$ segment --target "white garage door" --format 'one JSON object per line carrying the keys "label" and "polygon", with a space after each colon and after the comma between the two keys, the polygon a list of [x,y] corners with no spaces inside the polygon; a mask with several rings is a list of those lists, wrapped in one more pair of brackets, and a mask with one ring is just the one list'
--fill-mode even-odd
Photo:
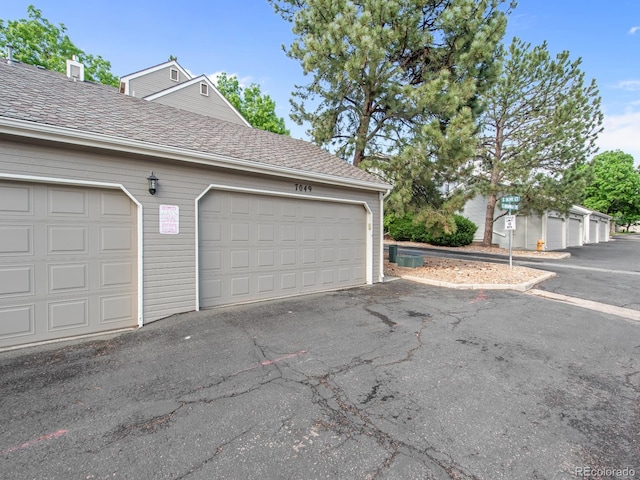
{"label": "white garage door", "polygon": [[607,242],[608,240],[608,234],[609,234],[608,230],[608,226],[606,221],[600,221],[599,224],[599,242]]}
{"label": "white garage door", "polygon": [[546,246],[547,250],[559,250],[565,248],[563,241],[563,234],[565,227],[563,219],[555,217],[547,217],[547,233]]}
{"label": "white garage door", "polygon": [[199,251],[200,307],[207,307],[308,293],[366,284],[366,213],[364,207],[359,205],[223,191],[210,191],[199,203]]}
{"label": "white garage door", "polygon": [[598,232],[599,224],[598,220],[595,220],[591,219],[590,222],[589,233],[588,238],[589,238],[588,242],[591,243],[596,243],[598,240]]}
{"label": "white garage door", "polygon": [[13,182],[0,182],[0,347],[9,346],[105,331],[137,325],[137,254],[135,205],[121,191]]}
{"label": "white garage door", "polygon": [[570,218],[568,226],[567,243],[568,246],[581,246],[582,224],[582,220],[577,218]]}

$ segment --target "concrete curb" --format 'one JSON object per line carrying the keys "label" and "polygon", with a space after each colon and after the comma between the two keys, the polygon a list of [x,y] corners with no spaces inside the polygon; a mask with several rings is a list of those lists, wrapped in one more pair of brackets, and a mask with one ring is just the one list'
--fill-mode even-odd
{"label": "concrete curb", "polygon": [[421,277],[416,277],[409,275],[402,275],[401,278],[419,283],[440,287],[461,290],[513,290],[523,292],[530,290],[536,285],[541,282],[556,276],[556,272],[546,272],[538,277],[530,281],[518,284],[460,284],[435,280]]}
{"label": "concrete curb", "polygon": [[[457,253],[461,255],[476,255],[491,258],[491,257],[503,259],[509,257],[508,253],[491,253],[478,250],[470,249],[461,250],[454,247],[440,247],[436,248],[428,244],[419,245],[413,242],[391,241],[385,239],[384,246],[397,245],[409,249],[413,249],[423,251],[426,257],[429,251],[447,251]],[[533,251],[529,255],[526,250],[514,250],[512,257],[514,261],[519,259],[536,260],[560,260],[570,258],[572,254],[569,252],[547,252],[552,255],[536,255]]]}
{"label": "concrete curb", "polygon": [[591,310],[613,315],[637,322],[640,322],[640,311],[594,301],[541,290],[534,289],[527,293],[533,295],[543,298]]}

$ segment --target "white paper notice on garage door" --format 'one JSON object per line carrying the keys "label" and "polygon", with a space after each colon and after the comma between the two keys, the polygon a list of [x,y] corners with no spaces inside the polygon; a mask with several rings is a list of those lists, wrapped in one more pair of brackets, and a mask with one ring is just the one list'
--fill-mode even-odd
{"label": "white paper notice on garage door", "polygon": [[179,234],[179,206],[173,205],[159,205],[159,234]]}

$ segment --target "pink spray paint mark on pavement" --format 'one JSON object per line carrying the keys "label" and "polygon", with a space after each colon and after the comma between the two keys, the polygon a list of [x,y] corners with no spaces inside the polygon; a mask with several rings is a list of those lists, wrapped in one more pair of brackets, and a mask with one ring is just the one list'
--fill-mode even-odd
{"label": "pink spray paint mark on pavement", "polygon": [[230,376],[234,376],[257,368],[268,366],[291,358],[293,358],[304,354],[308,352],[305,350],[299,350],[299,351],[291,353],[275,359],[269,360],[265,360],[259,363],[246,368],[235,373]]}
{"label": "pink spray paint mark on pavement", "polygon": [[56,432],[50,433],[22,444],[3,451],[0,453],[3,455],[26,449],[36,445],[42,442],[58,438],[63,436],[68,433],[68,430],[59,430]]}
{"label": "pink spray paint mark on pavement", "polygon": [[483,291],[479,291],[481,292],[473,299],[471,301],[472,304],[480,301],[484,301],[488,298],[484,295],[484,292]]}
{"label": "pink spray paint mark on pavement", "polygon": [[297,352],[296,352],[271,360],[267,360],[260,362],[260,366],[267,366],[281,361],[284,360],[296,357],[305,353],[307,352],[305,350],[301,350]]}

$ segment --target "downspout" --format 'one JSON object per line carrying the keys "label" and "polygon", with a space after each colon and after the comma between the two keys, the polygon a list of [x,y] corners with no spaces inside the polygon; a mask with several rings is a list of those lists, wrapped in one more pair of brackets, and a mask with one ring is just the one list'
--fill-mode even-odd
{"label": "downspout", "polygon": [[379,209],[380,213],[380,250],[379,257],[380,266],[379,277],[378,281],[383,283],[384,279],[384,201],[387,199],[391,192],[391,189],[389,189],[384,193],[379,191],[379,197],[380,205]]}

